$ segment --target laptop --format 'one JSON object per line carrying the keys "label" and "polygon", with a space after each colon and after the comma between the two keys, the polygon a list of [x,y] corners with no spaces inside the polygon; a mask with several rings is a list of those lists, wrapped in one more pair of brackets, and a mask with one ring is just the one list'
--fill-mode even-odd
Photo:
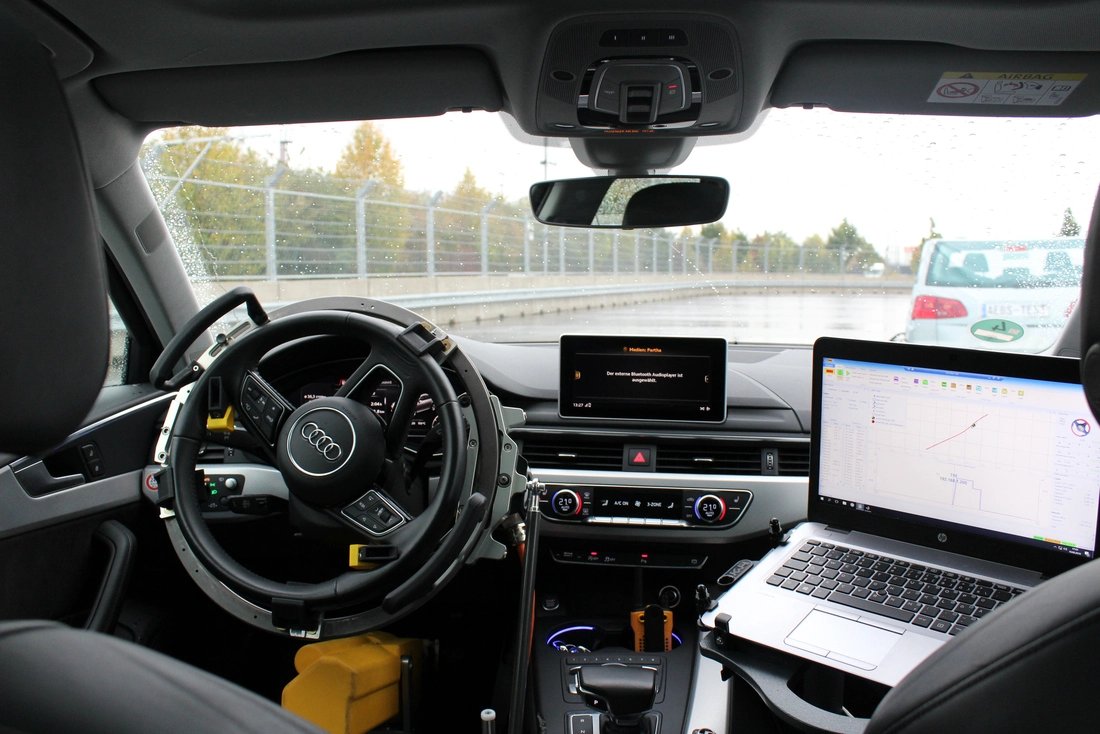
{"label": "laptop", "polygon": [[1100,500],[1100,427],[1087,406],[1080,383],[1078,360],[1059,358],[824,338],[814,343],[811,448],[807,522],[794,527],[786,543],[775,548],[718,600],[718,606],[702,620],[710,626],[718,613],[729,614],[732,635],[893,687],[951,637],[960,635],[1047,578],[1095,558]]}

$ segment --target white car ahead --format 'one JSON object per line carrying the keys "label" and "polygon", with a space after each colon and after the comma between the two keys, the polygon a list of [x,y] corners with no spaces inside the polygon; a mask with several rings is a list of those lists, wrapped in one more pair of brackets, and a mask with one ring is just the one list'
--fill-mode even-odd
{"label": "white car ahead", "polygon": [[907,342],[1024,352],[1041,352],[1053,344],[1079,297],[1084,251],[1084,238],[1058,238],[1038,241],[961,241],[931,240],[924,245],[914,287],[910,315],[905,336]]}

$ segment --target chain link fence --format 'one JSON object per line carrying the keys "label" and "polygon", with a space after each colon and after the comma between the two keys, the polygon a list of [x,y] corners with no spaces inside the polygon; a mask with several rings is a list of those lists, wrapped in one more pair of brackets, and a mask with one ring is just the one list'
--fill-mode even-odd
{"label": "chain link fence", "polygon": [[142,166],[181,250],[194,249],[188,265],[210,280],[248,281],[409,276],[524,274],[672,274],[718,276],[742,273],[841,274],[848,254],[787,244],[710,238],[665,230],[616,231],[560,228],[537,223],[524,202],[507,202],[500,199],[472,199],[441,192],[417,192],[373,182],[344,181],[312,171],[295,171],[280,163],[274,168],[208,160],[200,173],[218,172],[219,181],[195,177],[195,164],[178,175],[168,175],[161,169],[158,156],[147,154]]}

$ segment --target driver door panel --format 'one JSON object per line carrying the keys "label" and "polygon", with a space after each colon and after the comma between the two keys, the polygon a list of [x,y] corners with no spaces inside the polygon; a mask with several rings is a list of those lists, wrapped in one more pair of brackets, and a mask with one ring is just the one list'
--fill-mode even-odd
{"label": "driver door panel", "polygon": [[[0,468],[0,591],[0,619],[54,619],[82,627],[98,604],[112,602],[103,596],[120,595],[125,588],[134,550],[133,536],[124,524],[133,525],[141,498],[141,471],[146,463],[171,396],[138,386],[105,387],[86,424],[56,448],[41,455],[17,458]],[[99,614],[100,623],[112,616]]]}

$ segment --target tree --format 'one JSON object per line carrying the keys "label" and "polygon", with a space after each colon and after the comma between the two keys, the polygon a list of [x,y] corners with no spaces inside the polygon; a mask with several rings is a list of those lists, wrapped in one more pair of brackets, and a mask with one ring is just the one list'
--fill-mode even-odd
{"label": "tree", "polygon": [[142,151],[142,165],[193,283],[211,275],[232,276],[259,275],[265,270],[264,236],[264,200],[262,191],[195,183],[201,181],[260,187],[274,169],[260,154],[243,144],[240,138],[230,137],[228,129],[192,126],[168,130],[145,144]]}
{"label": "tree", "polygon": [[359,124],[336,166],[336,177],[358,181],[374,180],[395,187],[403,187],[403,174],[401,161],[390,142],[374,122],[369,121]]}
{"label": "tree", "polygon": [[473,173],[469,167],[466,168],[463,175],[451,196],[486,203],[493,198],[490,192],[486,189],[479,186]]}
{"label": "tree", "polygon": [[934,219],[930,217],[930,229],[929,234],[922,239],[920,245],[914,251],[911,257],[910,268],[913,274],[917,273],[924,245],[930,240],[941,239],[942,235],[936,231]]}
{"label": "tree", "polygon": [[1071,209],[1067,207],[1064,213],[1062,225],[1058,236],[1065,237],[1076,237],[1080,235],[1081,230],[1081,226],[1076,220]]}
{"label": "tree", "polygon": [[837,268],[837,256],[829,251],[825,239],[819,234],[815,233],[807,237],[801,245],[803,251],[802,258],[804,272],[823,273],[835,272]]}
{"label": "tree", "polygon": [[720,222],[708,224],[703,226],[700,231],[700,236],[704,239],[716,239],[721,240],[725,238],[726,232],[724,225]]}
{"label": "tree", "polygon": [[750,239],[747,256],[752,268],[765,272],[782,272],[792,270],[798,261],[798,251],[796,243],[783,231],[772,232],[766,231]]}
{"label": "tree", "polygon": [[864,270],[872,264],[883,260],[870,243],[858,233],[856,228],[845,217],[838,226],[831,230],[826,242],[826,250],[838,253],[841,272],[859,272]]}

